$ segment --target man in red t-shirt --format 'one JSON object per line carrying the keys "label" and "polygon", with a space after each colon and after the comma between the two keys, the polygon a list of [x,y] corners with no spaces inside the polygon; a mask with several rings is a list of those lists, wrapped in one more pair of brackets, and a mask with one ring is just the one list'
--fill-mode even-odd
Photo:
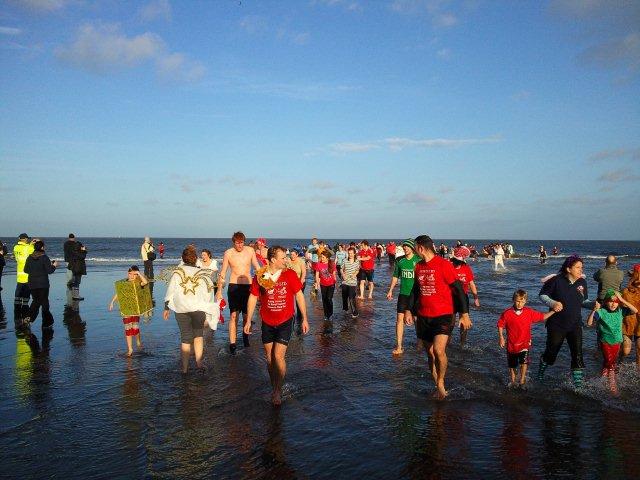
{"label": "man in red t-shirt", "polygon": [[374,273],[376,253],[369,245],[368,240],[363,240],[361,243],[357,258],[360,262],[360,269],[358,273],[359,289],[360,295],[356,298],[364,299],[365,282],[368,282],[369,288],[368,298],[372,299],[374,284]]}
{"label": "man in red t-shirt", "polygon": [[452,329],[452,322],[454,310],[454,299],[456,308],[460,313],[460,327],[466,329],[472,327],[468,312],[468,304],[464,302],[464,291],[451,262],[436,255],[435,249],[432,239],[425,234],[415,238],[416,252],[423,260],[415,265],[413,294],[415,300],[414,311],[406,310],[404,318],[407,325],[413,324],[415,315],[417,337],[422,340],[428,353],[429,366],[437,388],[436,397],[443,400],[448,393],[445,388],[445,377],[448,361],[446,353],[446,348]]}
{"label": "man in red t-shirt", "polygon": [[286,250],[280,246],[273,246],[267,250],[268,265],[257,272],[252,281],[247,308],[247,315],[244,322],[244,334],[251,334],[251,320],[259,298],[260,300],[260,315],[262,319],[262,340],[264,347],[268,370],[273,390],[272,399],[274,406],[279,406],[281,402],[281,391],[286,371],[285,355],[292,332],[294,321],[294,298],[302,315],[302,333],[306,334],[309,329],[305,301],[300,280],[294,271],[286,267]]}

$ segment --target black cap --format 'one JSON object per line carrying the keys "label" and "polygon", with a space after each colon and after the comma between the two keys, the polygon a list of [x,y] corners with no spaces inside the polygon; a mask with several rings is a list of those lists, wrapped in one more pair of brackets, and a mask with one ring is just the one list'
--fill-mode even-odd
{"label": "black cap", "polygon": [[72,233],[71,232],[68,236],[68,238],[72,238],[71,239],[75,238],[75,235]]}
{"label": "black cap", "polygon": [[30,237],[25,233],[21,233],[18,238],[21,239],[27,239]]}

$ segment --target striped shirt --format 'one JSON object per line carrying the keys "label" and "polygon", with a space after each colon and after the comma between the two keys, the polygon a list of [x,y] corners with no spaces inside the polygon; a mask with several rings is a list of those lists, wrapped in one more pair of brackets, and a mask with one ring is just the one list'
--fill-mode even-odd
{"label": "striped shirt", "polygon": [[344,280],[343,283],[348,286],[357,286],[357,274],[360,268],[360,263],[358,260],[352,261],[346,260],[342,266],[343,276]]}

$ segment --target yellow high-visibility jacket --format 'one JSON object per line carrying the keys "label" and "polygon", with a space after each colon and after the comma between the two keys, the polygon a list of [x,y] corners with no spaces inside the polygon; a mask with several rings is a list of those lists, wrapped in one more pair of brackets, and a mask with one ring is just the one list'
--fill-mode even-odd
{"label": "yellow high-visibility jacket", "polygon": [[28,283],[28,274],[24,272],[24,267],[27,259],[30,254],[34,252],[34,245],[29,243],[24,243],[18,242],[14,247],[13,251],[16,262],[17,283]]}

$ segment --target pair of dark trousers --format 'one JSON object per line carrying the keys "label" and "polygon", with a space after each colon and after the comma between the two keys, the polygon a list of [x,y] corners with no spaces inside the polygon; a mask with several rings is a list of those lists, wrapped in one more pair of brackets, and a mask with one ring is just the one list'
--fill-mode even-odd
{"label": "pair of dark trousers", "polygon": [[584,368],[584,364],[582,350],[582,325],[577,325],[574,329],[569,331],[553,328],[547,328],[547,333],[546,348],[541,359],[548,365],[553,365],[555,362],[560,349],[566,337],[571,355],[571,369],[579,369]]}
{"label": "pair of dark trousers", "polygon": [[50,313],[49,296],[49,287],[45,288],[39,288],[31,290],[32,301],[29,310],[30,321],[34,322],[39,312],[40,308],[42,308],[43,327],[51,323],[52,314]]}
{"label": "pair of dark trousers", "polygon": [[[296,323],[299,327],[300,326],[302,321],[302,311],[301,311],[299,306],[295,300],[295,296],[294,298],[294,302],[296,303]],[[304,294],[306,283],[302,283],[302,287],[301,290]]]}
{"label": "pair of dark trousers", "polygon": [[358,314],[355,300],[356,296],[356,291],[357,287],[348,285],[342,284],[341,288],[342,290],[342,296],[343,310],[348,311],[349,309],[349,305],[351,305],[351,312],[354,316]]}
{"label": "pair of dark trousers", "polygon": [[323,307],[324,317],[329,320],[333,314],[333,296],[335,288],[335,283],[334,285],[326,286],[321,285],[320,287],[321,291],[321,295]]}
{"label": "pair of dark trousers", "polygon": [[150,279],[154,278],[153,261],[151,260],[148,260],[144,261],[144,275],[149,279]]}

